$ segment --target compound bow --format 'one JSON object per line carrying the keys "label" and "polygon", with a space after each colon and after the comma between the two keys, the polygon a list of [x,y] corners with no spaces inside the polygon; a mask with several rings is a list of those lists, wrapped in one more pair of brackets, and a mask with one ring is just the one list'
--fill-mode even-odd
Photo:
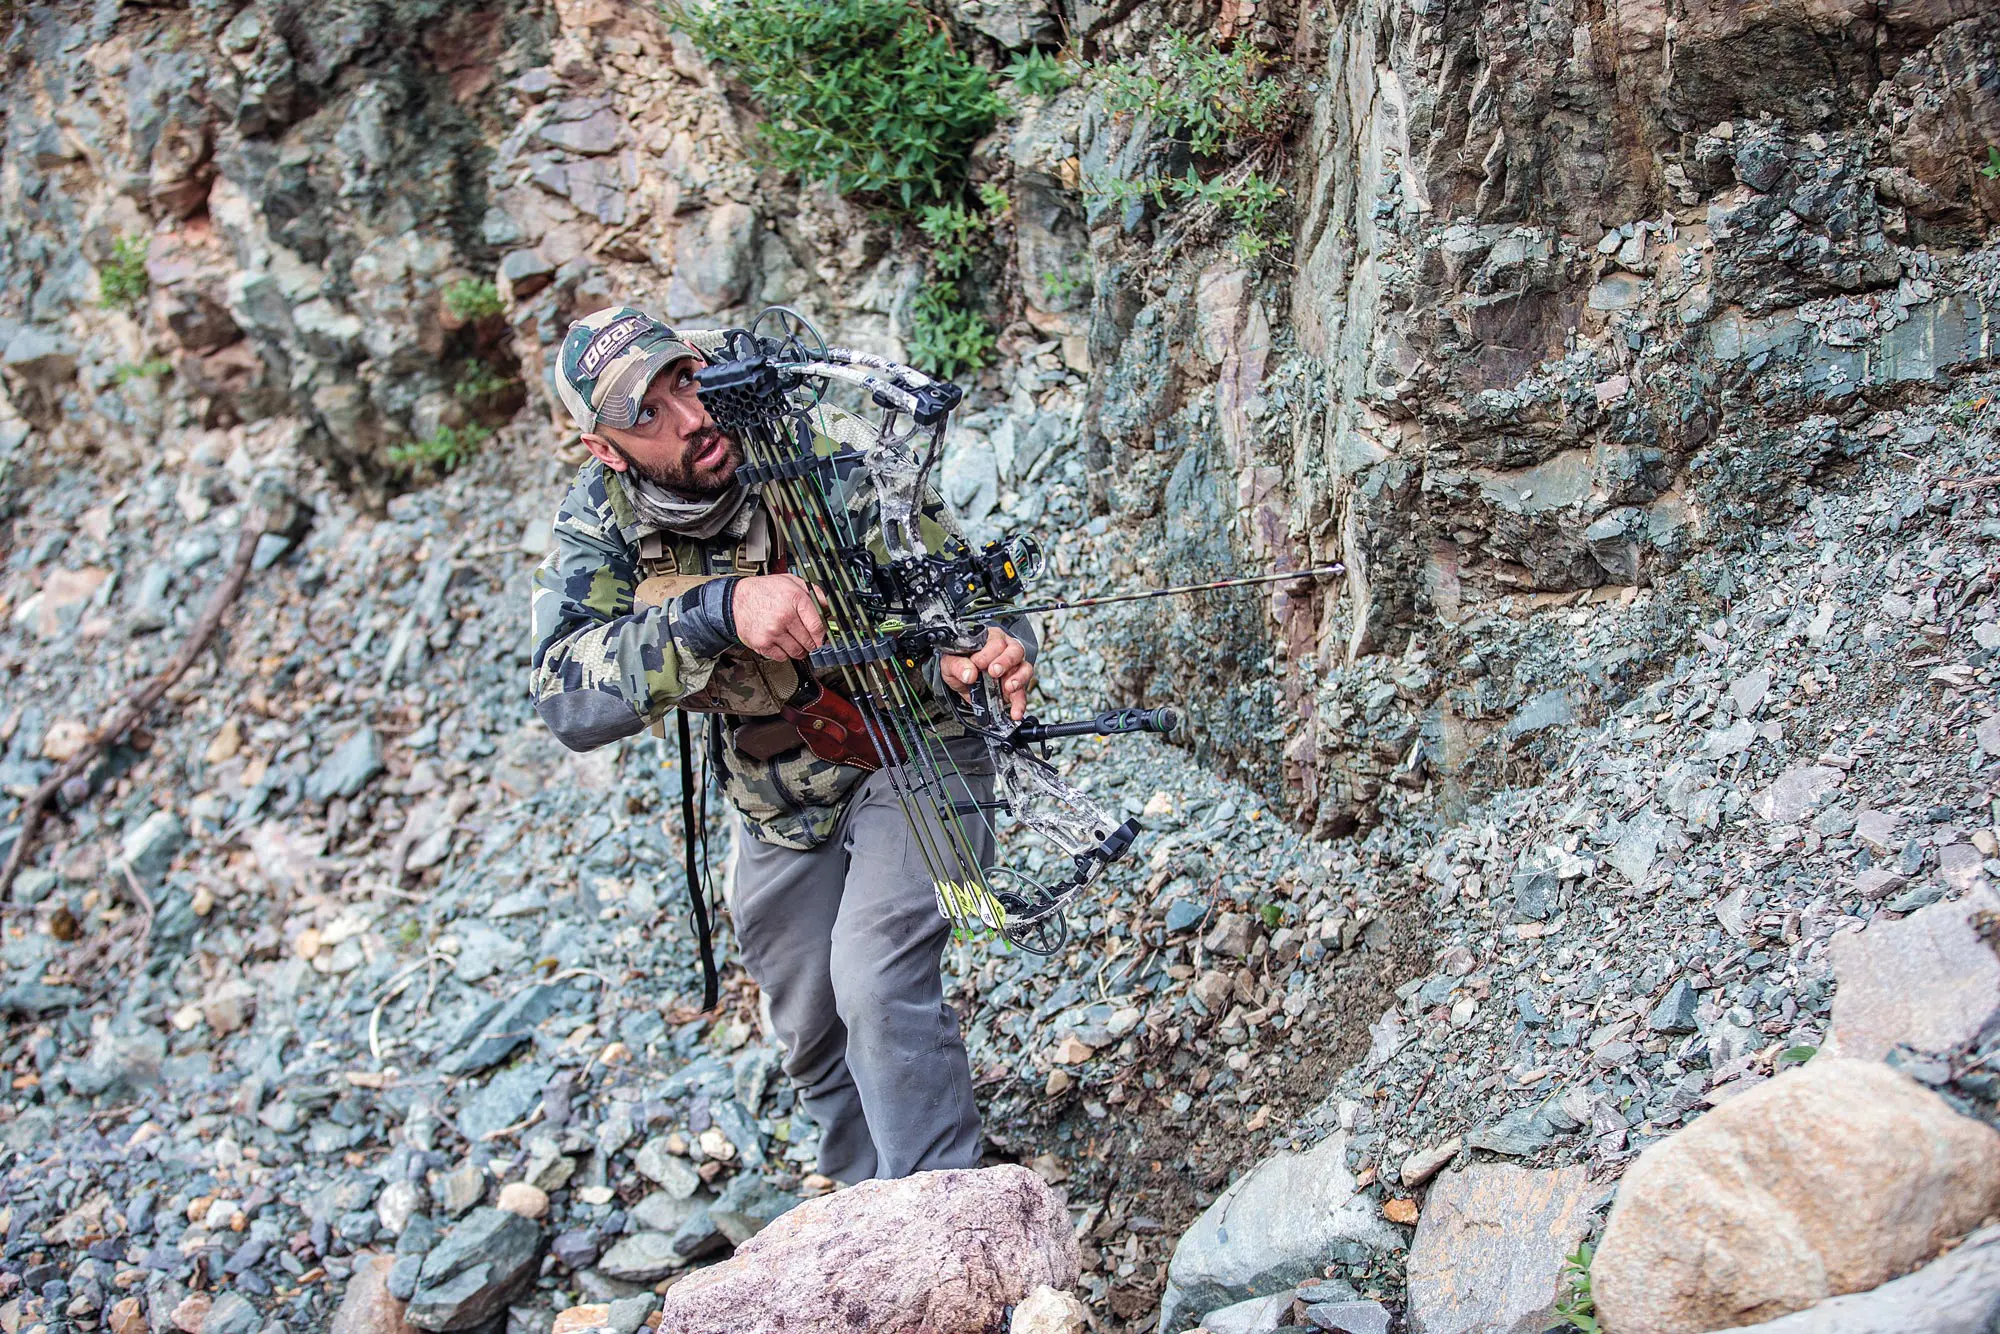
{"label": "compound bow", "polygon": [[[1064,909],[1132,847],[1141,826],[1119,818],[1062,776],[1046,757],[1046,742],[1060,737],[1172,731],[1180,721],[1175,709],[1107,709],[1091,719],[1045,725],[1030,716],[1017,724],[995,707],[982,680],[971,686],[958,719],[983,741],[997,777],[995,802],[955,799],[950,779],[965,783],[936,726],[941,715],[922,673],[939,653],[969,654],[985,643],[989,622],[1029,612],[1338,572],[1339,566],[1029,608],[1015,603],[1044,565],[1034,539],[1022,535],[974,548],[954,537],[939,552],[925,547],[918,522],[951,413],[963,396],[957,386],[879,357],[825,344],[807,320],[785,307],[772,307],[745,329],[730,330],[697,378],[699,396],[718,427],[741,443],[747,455],[737,477],[757,487],[794,569],[826,598],[826,643],[810,655],[810,668],[841,683],[918,842],[944,915],[958,928],[981,922],[1031,954],[1054,954],[1069,938]],[[1067,859],[1058,877],[1045,882],[1009,866],[983,866],[969,820],[990,825],[997,809],[1042,837]],[[825,454],[816,449],[812,412],[833,381],[856,386],[883,412],[871,445]],[[885,559],[878,558],[840,495],[835,478],[856,468],[872,483]]]}

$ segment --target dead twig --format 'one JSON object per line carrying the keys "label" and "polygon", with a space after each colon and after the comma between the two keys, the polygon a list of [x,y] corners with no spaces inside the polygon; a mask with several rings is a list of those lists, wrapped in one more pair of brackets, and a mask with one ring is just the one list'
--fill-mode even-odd
{"label": "dead twig", "polygon": [[122,740],[194,663],[219,628],[225,614],[245,584],[265,523],[261,512],[247,515],[231,567],[173,660],[159,674],[127,698],[107,722],[93,732],[91,738],[32,793],[22,808],[19,832],[0,872],[0,898],[4,898],[34,845],[39,826],[51,802],[66,783],[86,772],[102,751]]}

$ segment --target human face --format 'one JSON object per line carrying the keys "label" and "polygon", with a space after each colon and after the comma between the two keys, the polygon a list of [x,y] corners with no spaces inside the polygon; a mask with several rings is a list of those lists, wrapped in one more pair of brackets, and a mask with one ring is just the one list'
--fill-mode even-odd
{"label": "human face", "polygon": [[625,430],[601,425],[597,433],[583,435],[583,442],[595,456],[616,471],[630,471],[666,489],[687,496],[713,496],[728,490],[744,457],[741,445],[719,430],[698,397],[696,375],[701,362],[688,357],[661,370],[649,384],[641,400],[635,426]]}

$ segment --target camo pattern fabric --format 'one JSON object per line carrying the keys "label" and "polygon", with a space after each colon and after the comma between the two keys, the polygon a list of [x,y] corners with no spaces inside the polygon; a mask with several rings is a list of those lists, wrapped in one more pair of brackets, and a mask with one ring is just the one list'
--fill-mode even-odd
{"label": "camo pattern fabric", "polygon": [[[592,691],[623,707],[631,725],[616,734],[632,735],[664,717],[684,695],[727,688],[728,670],[715,680],[725,655],[705,657],[685,649],[673,631],[694,591],[654,608],[635,608],[632,594],[642,579],[639,540],[653,530],[638,520],[621,476],[593,458],[582,467],[554,522],[554,547],[535,572],[532,605],[534,650],[530,687],[538,706],[556,696]],[[868,771],[819,759],[803,745],[759,763],[729,744],[742,719],[720,713],[723,790],[759,841],[804,850],[829,838],[848,797]],[[839,463],[829,489],[828,502],[884,558],[872,485],[856,458]],[[829,458],[873,443],[876,434],[864,422],[840,410],[822,405],[811,413],[815,451]],[[737,542],[721,538],[704,542],[669,534],[682,573],[717,573],[739,568]],[[927,488],[919,530],[928,551],[940,551],[963,534],[935,488]],[[934,662],[917,682],[942,733],[961,734]],[[838,673],[823,674],[837,685]]]}

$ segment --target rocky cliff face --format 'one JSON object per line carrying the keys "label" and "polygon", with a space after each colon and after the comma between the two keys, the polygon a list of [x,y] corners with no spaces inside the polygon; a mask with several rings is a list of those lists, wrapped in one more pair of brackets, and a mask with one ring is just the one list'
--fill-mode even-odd
{"label": "rocky cliff face", "polygon": [[[1047,620],[1050,710],[1175,700],[1192,716],[1191,756],[1108,749],[1079,770],[1154,825],[1146,860],[1109,879],[1071,959],[1037,972],[972,949],[950,961],[996,1142],[1072,1188],[1093,1311],[1140,1329],[1157,1314],[1172,1239],[1257,1152],[1309,1140],[1331,1230],[1296,1257],[1205,1255],[1224,1229],[1194,1228],[1170,1314],[1283,1293],[1443,1310],[1461,1249],[1404,1245],[1424,1181],[1456,1158],[1423,1217],[1474,1238],[1545,1205],[1529,1304],[1540,1313],[1606,1179],[1647,1144],[1830,1036],[1833,992],[1884,1009],[1916,992],[1893,931],[1855,932],[1876,915],[1949,914],[1954,957],[1992,971],[1965,913],[1993,873],[1993,420],[2000,216],[2000,17],[1958,3],[1131,5],[951,0],[954,38],[985,63],[1060,41],[1099,65],[1141,62],[1167,29],[1219,32],[1288,59],[1297,117],[1263,162],[1286,186],[1286,246],[1245,261],[1214,209],[1167,209],[1130,187],[1187,168],[1186,151],[1089,81],[1013,102],[968,169],[1006,192],[981,300],[1001,337],[956,429],[945,485],[976,530],[1043,536],[1060,593],[1342,562],[1344,577]],[[520,700],[519,581],[571,462],[545,362],[571,317],[622,300],[698,325],[793,303],[846,344],[904,354],[926,249],[914,227],[753,163],[754,108],[650,9],[601,1],[100,4],[0,7],[0,451],[11,514],[0,786],[17,799],[81,741],[94,711],[143,678],[259,485],[283,483],[311,504],[311,524],[272,544],[227,647],[178,691],[157,739],[118,750],[7,908],[6,1054],[27,1110],[9,1124],[7,1269],[72,1286],[25,1309],[96,1319],[140,1261],[84,1249],[136,1238],[152,1327],[202,1323],[214,1274],[306,1329],[330,1316],[320,1261],[437,1311],[491,1231],[527,1286],[472,1294],[534,1328],[561,1294],[627,1304],[736,1234],[810,1159],[748,1007],[706,1034],[673,1004],[686,967],[667,915],[677,832],[650,749],[556,756]],[[1923,1029],[1929,1084],[1992,1105],[1985,982],[1959,1025]],[[106,998],[129,896],[119,867],[153,891],[152,960]],[[400,450],[492,430],[484,453],[440,486],[410,472]],[[119,1155],[58,1129],[125,1097],[139,1099]],[[474,1208],[500,1180],[542,1193],[536,1230]],[[1226,1197],[1287,1202],[1295,1159]],[[1492,1155],[1561,1165],[1561,1180],[1516,1181]],[[228,1295],[215,1329],[257,1328],[252,1302]]]}
{"label": "rocky cliff face", "polygon": [[[1992,296],[1980,240],[2000,209],[2000,183],[1977,170],[2000,133],[1995,19],[1974,5],[1546,8],[1365,3],[1252,20],[1243,37],[1293,53],[1310,110],[1286,158],[1293,209],[1289,258],[1247,266],[1209,226],[1085,192],[1083,182],[1141,180],[1173,165],[1173,148],[1141,117],[1108,114],[1090,84],[1018,105],[972,163],[1013,200],[989,308],[1007,323],[1000,365],[980,378],[950,470],[956,498],[983,527],[1043,531],[1073,546],[1064,582],[1173,579],[1341,560],[1343,583],[1123,613],[1089,674],[1126,699],[1176,696],[1191,706],[1200,753],[1242,770],[1322,834],[1372,823],[1435,777],[1460,797],[1538,771],[1552,735],[1625,699],[1714,595],[1698,578],[1699,552],[1785,514],[1808,482],[1855,450],[1842,420],[1986,355]],[[10,39],[4,324],[12,433],[132,459],[176,429],[288,416],[300,447],[379,504],[394,443],[509,416],[521,397],[453,395],[471,369],[523,376],[539,436],[557,438],[544,353],[581,310],[629,298],[685,323],[739,320],[769,302],[797,303],[848,342],[901,354],[922,269],[921,239],[825,189],[758,174],[742,149],[752,116],[682,38],[645,9],[580,0],[486,10],[422,5],[36,9]],[[965,40],[991,56],[1067,31],[1077,49],[1106,62],[1133,58],[1175,15],[1018,3],[962,6]],[[1631,607],[1633,652],[1601,680],[1573,681],[1518,617],[1549,598],[1618,599]],[[148,237],[149,295],[122,312],[93,304],[119,239]],[[455,314],[452,283],[495,276],[504,311]],[[172,380],[129,373],[166,356]]]}

